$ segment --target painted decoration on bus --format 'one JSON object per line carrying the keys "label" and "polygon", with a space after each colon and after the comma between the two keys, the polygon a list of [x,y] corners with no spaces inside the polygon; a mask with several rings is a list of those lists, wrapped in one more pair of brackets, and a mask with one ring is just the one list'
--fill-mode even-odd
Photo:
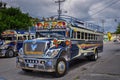
{"label": "painted decoration on bus", "polygon": [[35,26],[37,30],[48,29],[66,29],[66,22],[62,21],[54,21],[50,22],[46,21],[47,22],[40,22],[36,24],[38,25]]}
{"label": "painted decoration on bus", "polygon": [[99,46],[103,46],[100,44],[81,44],[79,45],[78,46],[78,47],[84,50],[91,48],[98,47]]}
{"label": "painted decoration on bus", "polygon": [[43,24],[39,22],[38,24],[37,22],[37,27],[39,27],[39,28],[43,26]]}
{"label": "painted decoration on bus", "polygon": [[8,31],[5,31],[1,34],[3,35],[5,35],[10,34],[8,35],[12,34],[16,34],[15,33],[14,31],[6,30]]}

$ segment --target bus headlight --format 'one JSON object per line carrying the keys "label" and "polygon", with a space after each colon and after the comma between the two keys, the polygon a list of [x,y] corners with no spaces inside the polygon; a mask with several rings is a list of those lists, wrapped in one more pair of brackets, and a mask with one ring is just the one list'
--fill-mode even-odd
{"label": "bus headlight", "polygon": [[60,50],[61,49],[51,49],[53,50],[48,50],[45,55],[49,57],[55,57],[58,53]]}
{"label": "bus headlight", "polygon": [[5,44],[1,46],[1,49],[7,49],[9,47],[7,46],[9,45]]}

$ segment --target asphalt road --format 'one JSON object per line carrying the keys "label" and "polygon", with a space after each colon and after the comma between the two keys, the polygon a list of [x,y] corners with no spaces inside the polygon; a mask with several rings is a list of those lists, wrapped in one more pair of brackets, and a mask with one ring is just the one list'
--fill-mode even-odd
{"label": "asphalt road", "polygon": [[89,61],[85,59],[81,59],[72,61],[70,65],[70,67],[66,75],[62,77],[58,78],[55,78],[52,73],[38,72],[26,73],[21,70],[16,68],[16,61],[15,59],[17,58],[0,58],[0,80],[120,80],[120,43],[117,43],[109,42],[104,44],[104,50],[103,52],[99,54],[99,59],[96,61]]}

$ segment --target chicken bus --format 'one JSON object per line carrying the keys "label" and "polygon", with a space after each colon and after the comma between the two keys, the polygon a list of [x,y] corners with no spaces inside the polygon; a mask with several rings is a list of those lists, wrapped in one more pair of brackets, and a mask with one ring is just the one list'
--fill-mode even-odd
{"label": "chicken bus", "polygon": [[92,26],[85,22],[75,18],[71,17],[67,17],[67,18],[64,16],[59,19],[55,18],[50,18],[44,19],[37,23],[36,30],[36,37],[38,38],[31,40],[27,40],[23,43],[23,47],[19,50],[19,55],[17,58],[17,67],[21,69],[26,72],[35,71],[51,72],[55,73],[55,76],[59,77],[65,75],[69,67],[69,62],[77,58],[85,57],[89,60],[96,61],[98,58],[99,53],[103,51],[103,29],[99,26],[92,24]]}
{"label": "chicken bus", "polygon": [[23,41],[27,39],[34,38],[35,36],[35,34],[33,33],[30,34],[26,31],[20,30],[6,30],[1,33],[0,46],[0,56],[4,57],[2,56],[7,57],[11,57],[16,56],[18,51],[22,46]]}

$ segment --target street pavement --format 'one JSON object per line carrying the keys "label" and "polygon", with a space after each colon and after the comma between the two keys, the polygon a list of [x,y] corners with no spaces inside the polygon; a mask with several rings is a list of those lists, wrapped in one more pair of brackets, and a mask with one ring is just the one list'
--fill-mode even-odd
{"label": "street pavement", "polygon": [[38,72],[26,73],[21,70],[17,68],[16,67],[16,62],[15,57],[13,58],[0,58],[0,80],[120,80],[120,43],[118,43],[108,42],[104,44],[104,51],[101,53],[99,53],[99,59],[96,61],[87,61],[89,60],[82,58],[84,59],[79,59],[75,60],[70,63],[70,67],[68,71],[65,76],[59,78],[55,78],[52,73]]}

